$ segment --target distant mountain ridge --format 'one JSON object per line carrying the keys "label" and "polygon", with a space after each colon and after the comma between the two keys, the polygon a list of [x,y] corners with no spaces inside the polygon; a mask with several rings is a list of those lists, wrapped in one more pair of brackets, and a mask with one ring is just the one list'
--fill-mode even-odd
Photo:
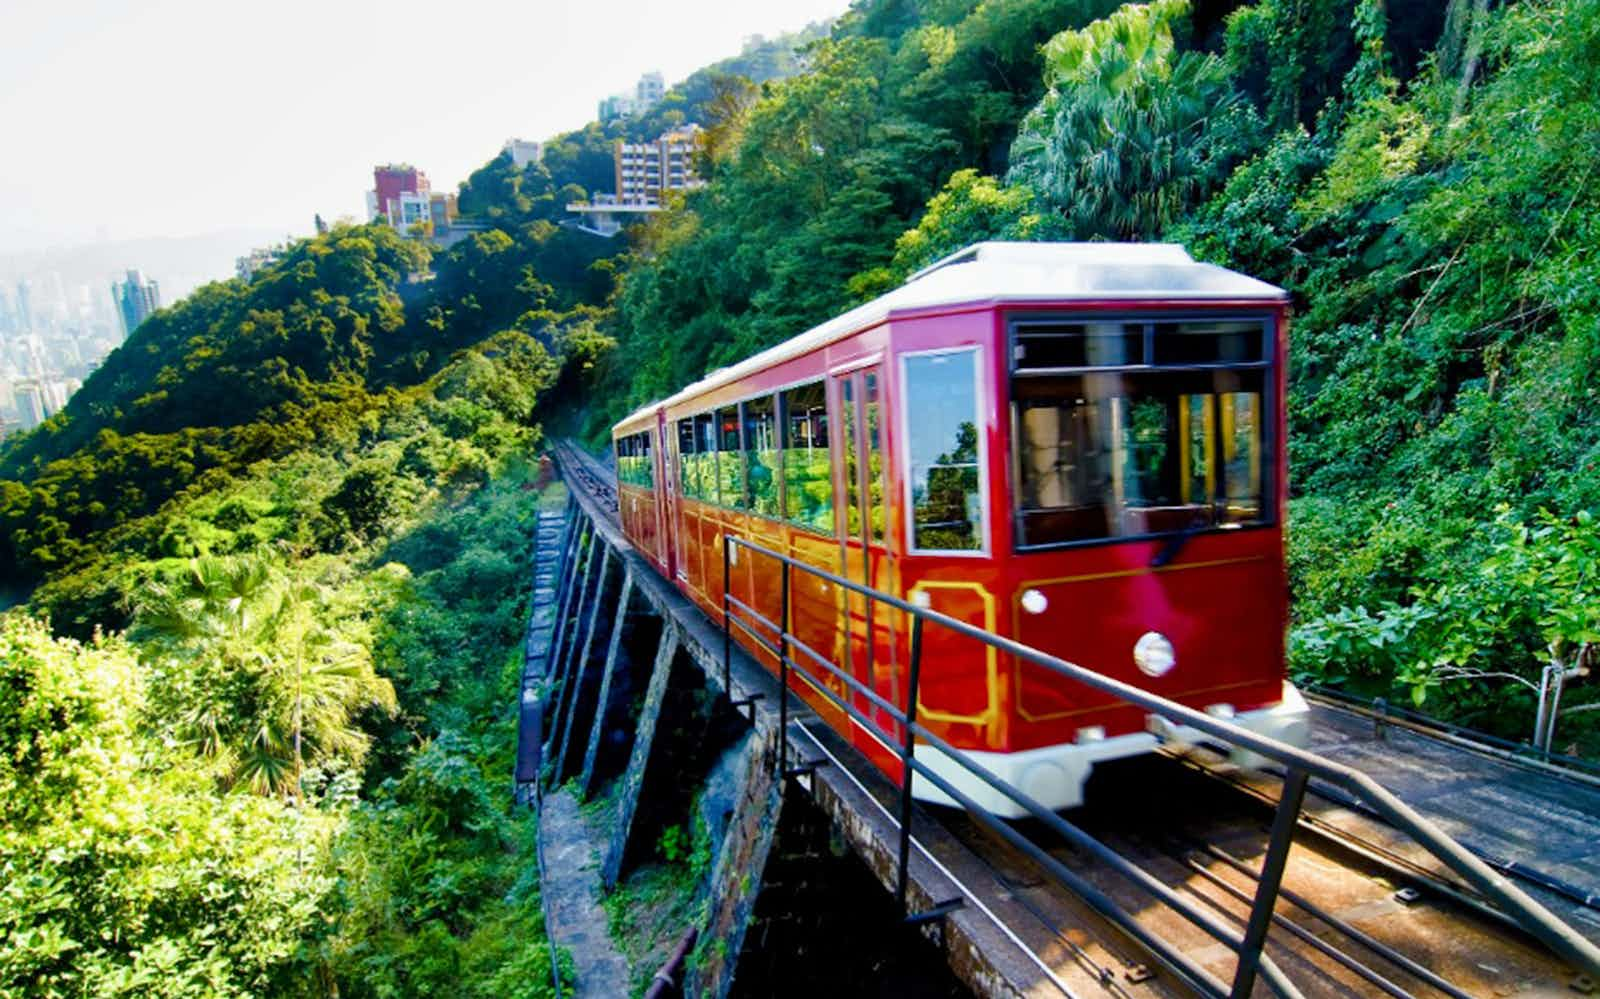
{"label": "distant mountain ridge", "polygon": [[58,272],[68,289],[81,284],[101,284],[129,269],[138,269],[160,283],[163,304],[172,304],[206,282],[233,277],[236,259],[254,248],[293,239],[293,234],[259,227],[234,227],[193,235],[123,239],[45,247],[20,251],[0,252],[0,282],[10,285],[22,277]]}

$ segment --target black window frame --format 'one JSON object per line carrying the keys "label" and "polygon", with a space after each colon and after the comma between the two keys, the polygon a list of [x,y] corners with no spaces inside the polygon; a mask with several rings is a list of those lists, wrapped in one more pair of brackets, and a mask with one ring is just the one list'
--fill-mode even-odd
{"label": "black window frame", "polygon": [[[1021,430],[1014,383],[1018,376],[1019,328],[1029,324],[1114,323],[1143,323],[1143,364],[1028,369],[1036,376],[1116,372],[1133,374],[1166,371],[1262,370],[1262,476],[1261,517],[1253,522],[1210,526],[1194,531],[1198,535],[1269,529],[1278,527],[1278,469],[1279,437],[1287,414],[1282,411],[1279,394],[1277,345],[1279,314],[1266,305],[1259,309],[1231,309],[1213,312],[1202,308],[1187,310],[1135,310],[1108,312],[1044,311],[1017,312],[1006,314],[1006,401],[1009,438],[1007,450],[1008,478],[1013,554],[1023,554],[1168,539],[1183,532],[1176,530],[1025,544],[1022,503]],[[1262,331],[1261,361],[1188,364],[1154,364],[1154,327],[1160,323],[1179,323],[1188,321],[1261,323]]]}

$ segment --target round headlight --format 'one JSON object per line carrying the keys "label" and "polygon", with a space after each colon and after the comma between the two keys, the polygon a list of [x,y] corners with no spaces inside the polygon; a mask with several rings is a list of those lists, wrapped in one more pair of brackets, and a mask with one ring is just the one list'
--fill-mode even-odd
{"label": "round headlight", "polygon": [[1158,678],[1167,674],[1176,666],[1175,648],[1167,637],[1157,632],[1147,632],[1138,639],[1133,648],[1133,659],[1140,671],[1153,678]]}

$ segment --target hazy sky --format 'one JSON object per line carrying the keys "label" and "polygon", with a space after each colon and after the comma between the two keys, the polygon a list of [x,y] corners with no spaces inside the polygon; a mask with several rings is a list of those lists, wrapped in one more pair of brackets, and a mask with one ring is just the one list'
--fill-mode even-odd
{"label": "hazy sky", "polygon": [[61,243],[191,234],[241,226],[307,234],[313,216],[362,215],[374,163],[405,160],[425,169],[436,189],[452,189],[512,136],[541,139],[591,120],[600,97],[629,88],[642,72],[659,68],[670,84],[707,63],[736,53],[749,34],[774,35],[844,11],[848,0],[678,0],[538,0],[534,2],[291,0],[0,0],[0,252]]}

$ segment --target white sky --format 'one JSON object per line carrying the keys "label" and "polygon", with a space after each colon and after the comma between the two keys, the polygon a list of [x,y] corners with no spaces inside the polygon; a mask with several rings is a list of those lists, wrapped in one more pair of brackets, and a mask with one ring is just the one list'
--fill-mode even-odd
{"label": "white sky", "polygon": [[244,226],[307,234],[313,216],[362,215],[374,163],[408,161],[427,171],[435,189],[452,189],[512,136],[542,139],[592,120],[599,98],[630,87],[642,72],[659,68],[671,84],[707,63],[737,53],[749,34],[774,35],[843,12],[848,0],[536,0],[520,3],[461,0],[446,4],[405,0],[0,0],[0,250],[23,250],[42,245],[192,234]]}

